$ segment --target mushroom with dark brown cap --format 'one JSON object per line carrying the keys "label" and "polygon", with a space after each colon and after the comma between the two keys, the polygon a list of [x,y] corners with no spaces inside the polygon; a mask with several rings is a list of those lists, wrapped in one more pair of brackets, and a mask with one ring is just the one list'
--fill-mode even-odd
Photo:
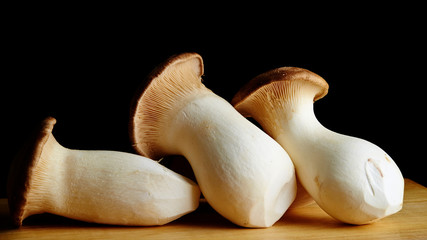
{"label": "mushroom with dark brown cap", "polygon": [[202,84],[201,79],[204,70],[201,56],[195,53],[184,53],[170,58],[153,71],[146,82],[136,96],[133,107],[130,124],[130,134],[133,145],[138,152],[151,158],[156,159],[166,155],[182,155],[186,157],[192,167],[201,190],[210,205],[218,212],[235,224],[246,227],[268,227],[274,224],[282,216],[294,199],[296,190],[294,168],[287,154],[279,144],[240,114],[226,101],[212,92]]}
{"label": "mushroom with dark brown cap", "polygon": [[44,213],[51,213],[78,220],[105,224],[126,225],[162,225],[196,209],[199,203],[200,190],[194,182],[168,169],[156,162],[139,155],[114,151],[101,151],[73,150],[62,147],[55,139],[51,132],[57,120],[49,117],[43,121],[39,130],[12,163],[8,181],[8,200],[11,215],[16,226],[21,226],[24,219],[30,215]]}
{"label": "mushroom with dark brown cap", "polygon": [[239,112],[246,116],[252,117],[262,126],[265,131],[282,145],[289,154],[295,166],[298,178],[309,194],[313,197],[320,207],[333,217],[344,222],[354,224],[363,224],[370,223],[389,215],[395,213],[401,209],[403,200],[404,184],[401,172],[390,156],[377,146],[367,141],[357,138],[338,134],[323,127],[316,118],[313,109],[313,103],[326,95],[329,87],[327,83],[323,78],[312,72],[304,69],[292,67],[283,67],[261,74],[253,79],[237,93],[231,102]]}

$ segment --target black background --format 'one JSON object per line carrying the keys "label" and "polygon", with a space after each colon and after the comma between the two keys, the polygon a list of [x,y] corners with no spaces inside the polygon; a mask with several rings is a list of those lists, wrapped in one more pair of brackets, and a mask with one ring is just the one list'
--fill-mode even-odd
{"label": "black background", "polygon": [[[10,163],[33,128],[45,117],[52,116],[58,120],[53,133],[60,144],[71,149],[132,151],[128,135],[129,106],[136,88],[153,68],[171,55],[184,52],[197,52],[204,58],[205,68],[204,84],[220,96],[229,101],[242,85],[258,74],[277,67],[294,66],[308,69],[322,76],[330,85],[329,95],[315,103],[315,113],[321,123],[331,130],[371,141],[386,151],[399,166],[404,176],[427,186],[427,181],[423,171],[425,162],[425,109],[424,100],[426,41],[420,18],[410,10],[377,8],[369,10],[363,7],[354,12],[342,11],[337,15],[327,15],[320,12],[315,15],[298,9],[278,11],[270,14],[265,9],[248,13],[242,18],[234,15],[238,8],[229,11],[197,12],[190,10],[166,13],[155,7],[141,8],[131,12],[111,6],[107,10],[98,6],[90,8],[59,8],[34,11],[30,5],[25,8],[11,8],[12,13],[6,17],[2,48],[2,122],[3,152],[0,163],[0,197],[6,197],[6,181]],[[296,17],[284,18],[291,12],[296,13]],[[265,13],[262,18],[258,11]]]}

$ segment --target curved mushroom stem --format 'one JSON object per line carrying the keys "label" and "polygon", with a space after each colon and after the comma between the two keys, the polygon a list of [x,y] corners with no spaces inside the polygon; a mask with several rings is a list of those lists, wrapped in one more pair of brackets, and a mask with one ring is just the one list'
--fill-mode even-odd
{"label": "curved mushroom stem", "polygon": [[170,154],[182,154],[188,159],[194,171],[200,187],[208,202],[219,212],[227,218],[239,225],[249,227],[267,227],[273,225],[283,214],[295,198],[296,191],[295,186],[294,169],[286,154],[279,145],[243,117],[226,101],[213,94],[208,94],[192,100],[174,116],[169,133],[166,137],[164,149],[177,149]]}
{"label": "curved mushroom stem", "polygon": [[[316,118],[313,109],[313,101],[320,92],[324,91],[318,83],[320,77],[312,75],[308,77],[310,71],[292,68],[282,68],[263,75],[265,85],[261,86],[243,100],[234,103],[237,110],[243,114],[252,117],[261,124],[264,130],[281,144],[289,154],[294,163],[298,178],[304,187],[321,207],[331,216],[343,222],[354,224],[364,224],[373,222],[398,211],[402,208],[404,184],[401,172],[390,156],[377,146],[364,140],[336,133],[323,127]],[[285,80],[268,82],[264,77],[270,74]],[[304,74],[301,78],[300,71]],[[261,82],[261,78],[255,80]],[[311,78],[316,80],[306,80]]]}
{"label": "curved mushroom stem", "polygon": [[[112,151],[94,151],[72,150],[63,147],[58,143],[50,132],[46,129],[48,136],[43,139],[40,144],[39,158],[35,159],[28,179],[24,204],[21,209],[14,207],[12,209],[17,225],[22,225],[22,220],[31,215],[47,212],[79,220],[106,224],[129,225],[162,225],[198,208],[200,192],[197,185],[190,180],[164,167],[156,162],[141,156],[128,153]],[[9,199],[11,206],[20,195],[12,189],[12,193]],[[24,169],[15,169],[14,175],[21,174]]]}
{"label": "curved mushroom stem", "polygon": [[[364,224],[372,222],[399,211],[402,207],[403,195],[403,178],[397,166],[388,154],[374,144],[361,139],[336,133],[322,126],[315,117],[312,103],[306,102],[294,106],[294,111],[285,108],[286,115],[287,120],[282,123],[283,128],[276,133],[276,138],[289,153],[294,161],[298,174],[305,188],[323,209],[339,220],[354,224]],[[305,167],[308,163],[298,159],[312,159],[310,168]]]}

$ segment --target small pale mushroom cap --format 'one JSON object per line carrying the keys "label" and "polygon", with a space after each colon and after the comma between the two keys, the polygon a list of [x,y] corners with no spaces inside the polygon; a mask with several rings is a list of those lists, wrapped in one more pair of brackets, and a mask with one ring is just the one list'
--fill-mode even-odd
{"label": "small pale mushroom cap", "polygon": [[56,122],[56,118],[48,117],[41,124],[35,133],[29,140],[13,161],[8,178],[7,188],[9,210],[14,224],[21,227],[24,216],[24,212],[27,205],[27,197],[31,190],[33,181],[37,179],[38,174],[35,170],[37,165],[40,164],[40,158],[43,152],[49,150],[44,148]]}
{"label": "small pale mushroom cap", "polygon": [[242,110],[243,106],[245,105],[246,101],[255,95],[266,94],[264,90],[265,87],[272,87],[280,97],[286,98],[293,95],[280,94],[280,87],[288,83],[294,83],[296,82],[301,83],[307,86],[311,86],[316,87],[317,91],[314,96],[313,101],[316,101],[322,98],[328,93],[329,85],[322,77],[306,69],[294,67],[282,67],[280,68],[274,69],[261,74],[255,77],[239,90],[239,91],[233,98],[231,102],[234,107],[245,116],[251,116],[248,112]]}

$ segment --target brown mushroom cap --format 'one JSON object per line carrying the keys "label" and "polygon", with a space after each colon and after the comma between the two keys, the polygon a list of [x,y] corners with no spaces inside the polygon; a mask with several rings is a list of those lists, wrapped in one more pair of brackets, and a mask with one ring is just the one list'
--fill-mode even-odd
{"label": "brown mushroom cap", "polygon": [[202,57],[196,53],[182,53],[184,54],[174,55],[161,64],[151,72],[146,80],[141,86],[135,95],[131,107],[130,121],[129,128],[130,138],[135,150],[140,154],[153,159],[157,159],[165,155],[159,146],[159,132],[168,127],[168,121],[171,115],[180,105],[187,96],[203,91],[211,91],[202,84],[201,80],[204,70]]}
{"label": "brown mushroom cap", "polygon": [[316,101],[320,99],[325,96],[328,92],[329,87],[327,83],[323,78],[316,74],[308,70],[302,68],[292,67],[284,67],[280,68],[274,69],[259,75],[254,78],[250,81],[242,88],[239,91],[234,97],[231,102],[233,106],[236,106],[243,102],[250,96],[260,89],[272,83],[279,82],[287,82],[296,81],[305,82],[311,85],[318,86],[318,91],[313,100]]}
{"label": "brown mushroom cap", "polygon": [[27,196],[31,190],[32,184],[34,178],[36,166],[39,164],[40,157],[43,153],[45,144],[50,136],[56,121],[53,117],[48,117],[43,121],[38,129],[21,150],[12,163],[7,183],[8,201],[10,212],[13,222],[17,226],[21,226],[24,216],[23,216],[27,203]]}

